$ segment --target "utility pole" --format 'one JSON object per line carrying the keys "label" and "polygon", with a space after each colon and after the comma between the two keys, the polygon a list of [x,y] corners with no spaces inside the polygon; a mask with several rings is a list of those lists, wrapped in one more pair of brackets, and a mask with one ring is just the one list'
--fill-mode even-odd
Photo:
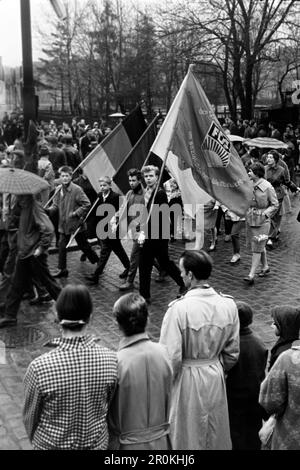
{"label": "utility pole", "polygon": [[23,72],[23,88],[22,92],[23,98],[24,130],[25,134],[25,141],[27,138],[28,128],[30,119],[34,121],[37,119],[37,111],[33,75],[32,49],[31,30],[30,1],[31,0],[20,0],[21,16],[22,46]]}
{"label": "utility pole", "polygon": [[[30,0],[20,0],[21,16],[22,46],[23,74],[23,88],[22,92],[23,98],[23,103],[24,125],[25,141],[27,138],[29,122],[31,120],[36,121],[37,117],[37,105],[35,93],[33,74],[32,47],[31,22],[30,5]],[[64,20],[66,17],[66,12],[63,3],[59,0],[49,0],[57,16],[60,20]]]}

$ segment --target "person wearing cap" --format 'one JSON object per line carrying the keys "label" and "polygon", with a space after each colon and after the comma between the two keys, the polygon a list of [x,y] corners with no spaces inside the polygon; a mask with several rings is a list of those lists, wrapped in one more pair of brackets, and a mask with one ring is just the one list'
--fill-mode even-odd
{"label": "person wearing cap", "polygon": [[240,354],[237,362],[229,371],[226,380],[226,387],[229,412],[230,428],[233,450],[260,450],[261,444],[258,434],[262,424],[262,420],[266,418],[266,414],[258,402],[260,386],[265,377],[265,371],[267,363],[268,352],[261,340],[253,333],[250,326],[253,320],[253,312],[249,304],[238,300],[237,305],[240,324]]}
{"label": "person wearing cap", "polygon": [[117,382],[117,360],[116,353],[99,345],[87,331],[93,308],[91,297],[86,285],[71,285],[64,287],[56,302],[56,309],[59,323],[62,329],[62,337],[54,341],[55,349],[38,357],[31,362],[24,377],[24,388],[25,396],[23,412],[23,421],[30,441],[35,450],[106,450],[108,445],[108,436],[107,413]]}
{"label": "person wearing cap", "polygon": [[111,440],[110,449],[119,450],[170,450],[169,427],[169,412],[172,384],[172,368],[167,352],[163,346],[151,341],[145,330],[148,318],[148,310],[146,300],[137,293],[130,293],[123,296],[114,304],[113,311],[123,336],[119,343],[118,358],[118,384],[109,411],[109,425]]}
{"label": "person wearing cap", "polygon": [[100,257],[95,272],[91,275],[85,276],[90,285],[97,285],[99,281],[99,277],[102,273],[112,252],[119,258],[125,269],[119,276],[122,279],[126,279],[130,268],[130,261],[121,243],[119,236],[119,230],[113,231],[111,224],[112,220],[120,209],[120,196],[112,190],[112,179],[108,176],[104,176],[98,179],[99,183],[100,191],[98,194],[99,201],[96,207],[97,224],[96,231],[97,236],[100,241],[101,247]]}
{"label": "person wearing cap", "polygon": [[203,250],[190,250],[183,253],[180,258],[179,265],[181,276],[188,291],[181,298],[171,302],[162,322],[160,338],[159,342],[166,347],[171,360],[174,376],[171,399],[170,421],[171,425],[170,434],[173,450],[231,450],[231,445],[227,399],[226,395],[225,374],[237,362],[239,353],[239,326],[238,311],[233,298],[216,292],[208,283],[212,268],[212,258]]}

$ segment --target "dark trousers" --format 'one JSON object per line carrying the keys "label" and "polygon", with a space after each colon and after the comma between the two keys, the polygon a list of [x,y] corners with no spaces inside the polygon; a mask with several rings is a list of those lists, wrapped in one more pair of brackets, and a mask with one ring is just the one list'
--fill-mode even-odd
{"label": "dark trousers", "polygon": [[140,294],[145,298],[150,298],[151,273],[154,262],[154,258],[156,258],[160,266],[160,268],[170,275],[179,286],[183,286],[184,285],[179,269],[174,262],[170,260],[168,252],[168,240],[145,240],[140,253],[139,269],[140,285]]}
{"label": "dark trousers", "polygon": [[53,299],[56,300],[61,290],[59,285],[49,272],[47,256],[45,253],[37,257],[31,256],[24,259],[17,259],[15,270],[12,281],[12,285],[7,297],[6,303],[5,316],[16,319],[20,304],[22,300],[23,293],[30,288],[33,276],[36,276],[45,287]]}
{"label": "dark trousers", "polygon": [[[99,258],[96,253],[92,248],[87,239],[87,233],[84,231],[78,233],[75,237],[75,239],[79,248],[87,257],[91,263],[97,263]],[[69,234],[60,233],[59,242],[59,247],[58,268],[62,270],[66,269],[67,263],[67,251],[66,247],[70,239],[71,235]]]}
{"label": "dark trousers", "polygon": [[100,240],[101,248],[100,256],[96,270],[94,275],[98,276],[102,273],[105,267],[111,253],[113,251],[119,259],[123,265],[125,269],[129,269],[130,263],[129,259],[121,243],[120,239],[110,239],[108,238],[104,240]]}
{"label": "dark trousers", "polygon": [[9,250],[8,241],[8,231],[6,230],[0,230],[0,272],[2,273],[4,269],[4,267],[8,254]]}

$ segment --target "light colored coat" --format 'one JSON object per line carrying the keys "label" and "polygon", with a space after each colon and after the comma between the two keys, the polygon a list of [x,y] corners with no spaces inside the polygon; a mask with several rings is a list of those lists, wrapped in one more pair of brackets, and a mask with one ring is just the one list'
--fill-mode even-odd
{"label": "light colored coat", "polygon": [[271,450],[300,450],[300,342],[296,340],[293,344],[291,349],[285,351],[277,358],[268,375],[262,383],[260,391],[259,402],[270,415],[277,414],[276,423],[271,444]]}
{"label": "light colored coat", "polygon": [[109,424],[111,435],[111,448],[122,450],[170,450],[169,429],[169,414],[170,396],[172,385],[172,370],[166,349],[161,345],[151,341],[146,333],[125,337],[121,340],[118,353],[118,384],[109,412]]}
{"label": "light colored coat", "polygon": [[231,444],[224,372],[228,370],[236,363],[239,353],[239,323],[237,307],[233,299],[219,294],[210,286],[206,288],[196,288],[189,290],[185,296],[171,304],[164,317],[161,330],[160,343],[166,345],[172,364],[175,376],[173,387],[170,416],[171,426],[171,437],[172,447],[176,450],[231,450]]}

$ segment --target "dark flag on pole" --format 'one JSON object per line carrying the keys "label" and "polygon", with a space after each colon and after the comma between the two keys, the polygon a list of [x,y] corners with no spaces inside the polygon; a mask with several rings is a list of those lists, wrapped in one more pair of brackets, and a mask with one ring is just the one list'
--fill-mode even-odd
{"label": "dark flag on pole", "polygon": [[78,168],[81,168],[97,193],[99,190],[99,185],[98,180],[100,176],[108,176],[113,177],[120,168],[127,156],[143,134],[147,127],[141,108],[138,105],[134,110],[119,123],[101,142],[80,164]]}

